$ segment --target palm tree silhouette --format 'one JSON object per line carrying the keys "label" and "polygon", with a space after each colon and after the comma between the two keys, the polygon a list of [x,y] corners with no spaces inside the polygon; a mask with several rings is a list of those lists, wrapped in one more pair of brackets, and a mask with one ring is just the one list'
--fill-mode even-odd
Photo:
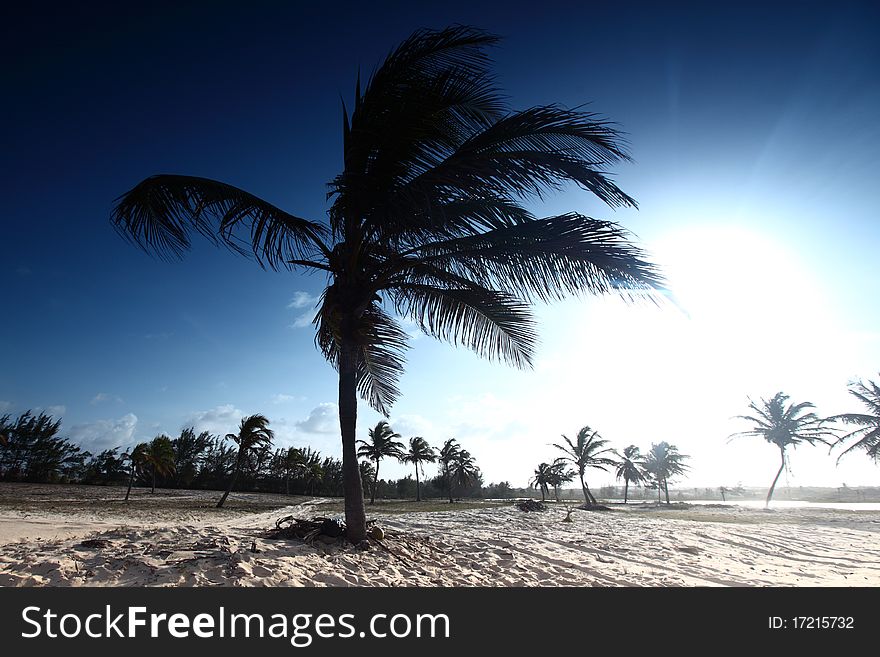
{"label": "palm tree silhouette", "polygon": [[557,458],[551,466],[551,472],[550,483],[554,490],[554,495],[556,502],[560,502],[560,489],[562,485],[573,480],[577,473],[572,469],[568,468],[568,460],[564,458]]}
{"label": "palm tree silhouette", "polygon": [[415,466],[417,490],[417,502],[421,501],[420,494],[420,484],[419,471],[423,463],[432,463],[436,461],[437,457],[435,451],[427,442],[424,438],[417,436],[410,438],[410,448],[408,452],[404,454],[401,460],[405,463],[411,463]]}
{"label": "palm tree silhouette", "polygon": [[398,433],[394,432],[386,421],[381,421],[373,428],[368,431],[370,441],[359,440],[358,442],[361,446],[357,452],[357,456],[369,459],[375,463],[375,468],[373,486],[370,503],[374,505],[378,478],[380,461],[387,457],[402,460],[404,456],[404,445],[393,439],[402,437]]}
{"label": "palm tree silhouette", "polygon": [[599,294],[615,292],[631,300],[662,285],[658,273],[619,225],[572,212],[538,219],[523,204],[573,182],[613,208],[637,206],[604,172],[610,165],[629,160],[624,140],[612,124],[592,113],[549,105],[513,112],[495,87],[486,52],[499,38],[465,25],[438,30],[419,30],[397,47],[362,87],[358,78],[351,115],[342,103],[343,170],[330,184],[329,224],[302,219],[232,185],[200,177],[162,174],[147,178],[117,200],[111,220],[120,233],[150,252],[179,257],[189,246],[193,231],[244,255],[250,252],[261,266],[275,270],[300,268],[324,273],[328,279],[315,318],[318,347],[338,372],[347,537],[356,543],[366,537],[366,520],[356,452],[357,396],[386,416],[397,396],[408,337],[394,315],[412,318],[430,335],[520,367],[531,367],[536,335],[529,304],[583,292]]}
{"label": "palm tree silhouette", "polygon": [[656,484],[658,489],[658,504],[660,500],[661,491],[665,491],[666,504],[670,504],[668,486],[669,480],[686,472],[689,468],[684,462],[689,456],[680,453],[675,445],[663,441],[657,444],[653,444],[641,464],[645,471],[653,480]]}
{"label": "palm tree silhouette", "polygon": [[441,476],[446,486],[449,498],[449,502],[453,504],[453,492],[452,488],[453,482],[453,473],[454,465],[459,456],[461,449],[454,437],[446,440],[438,455],[438,459],[441,469]]}
{"label": "palm tree silhouette", "polygon": [[221,509],[233,488],[242,468],[250,455],[255,452],[270,446],[274,436],[274,432],[268,428],[269,420],[260,413],[245,417],[241,420],[238,434],[227,434],[226,439],[234,441],[238,446],[238,452],[229,484],[216,506]]}
{"label": "palm tree silhouette", "polygon": [[[372,484],[375,478],[375,468],[371,462],[367,461],[361,461],[359,465],[360,474],[361,480]],[[375,486],[371,486],[370,491],[375,491]],[[375,495],[375,492],[370,493]]]}
{"label": "palm tree silhouette", "polygon": [[615,454],[611,448],[606,447],[609,441],[602,439],[599,434],[588,426],[584,426],[578,433],[575,443],[562,434],[565,445],[555,444],[552,445],[566,454],[562,459],[571,463],[576,469],[580,478],[583,494],[587,505],[596,505],[597,501],[590,491],[585,479],[585,472],[588,467],[604,470],[617,465],[616,461],[606,455]]}
{"label": "palm tree silhouette", "polygon": [[623,450],[622,460],[618,464],[616,472],[616,478],[619,479],[623,478],[625,482],[625,490],[624,503],[627,504],[628,494],[628,488],[631,482],[637,484],[643,481],[645,476],[639,466],[641,461],[641,457],[638,446],[630,445]]}
{"label": "palm tree silhouette", "polygon": [[135,476],[140,473],[147,464],[147,460],[146,456],[149,446],[147,443],[139,443],[127,453],[123,454],[123,459],[129,461],[129,479],[127,491],[125,498],[126,503],[129,499],[131,490]]}
{"label": "palm tree silhouette", "polygon": [[842,446],[851,439],[858,439],[838,456],[838,463],[844,455],[857,449],[862,449],[875,461],[880,460],[880,386],[875,382],[868,379],[867,383],[861,381],[850,384],[849,392],[867,408],[867,413],[850,413],[837,415],[827,419],[831,421],[841,421],[847,424],[859,426],[858,428],[847,434],[837,438],[836,446]]}
{"label": "palm tree silhouette", "polygon": [[464,488],[473,482],[478,480],[480,475],[479,469],[476,465],[474,457],[467,450],[459,449],[451,466],[451,477],[453,482],[461,488]]}
{"label": "palm tree silhouette", "polygon": [[283,454],[282,466],[285,479],[285,491],[288,496],[290,493],[290,481],[291,477],[302,473],[306,464],[306,460],[302,450],[294,447],[289,447]]}
{"label": "palm tree silhouette", "polygon": [[541,492],[542,498],[542,502],[546,501],[546,495],[549,491],[548,487],[552,484],[554,477],[553,466],[545,462],[541,462],[533,473],[534,475],[530,481],[530,485],[538,486]]}
{"label": "palm tree silhouette", "polygon": [[146,448],[142,457],[144,464],[150,466],[152,477],[152,484],[151,493],[155,494],[156,480],[157,474],[161,476],[165,477],[175,472],[174,452],[171,440],[168,436],[161,435],[156,437],[150,442],[146,444]]}
{"label": "palm tree silhouette", "polygon": [[834,435],[822,426],[824,422],[814,412],[807,410],[814,408],[814,404],[807,402],[785,405],[790,397],[782,392],[778,392],[769,400],[761,399],[759,403],[749,399],[749,406],[755,414],[735,417],[753,422],[754,428],[749,430],[732,434],[729,439],[741,436],[759,436],[779,448],[781,463],[768,492],[765,502],[765,509],[768,508],[777,482],[786,464],[786,449],[805,442],[813,445],[817,443],[828,444],[824,437]]}

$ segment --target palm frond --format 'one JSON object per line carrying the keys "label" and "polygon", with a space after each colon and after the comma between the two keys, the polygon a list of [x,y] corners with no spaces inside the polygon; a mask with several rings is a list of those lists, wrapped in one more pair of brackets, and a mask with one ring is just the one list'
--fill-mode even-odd
{"label": "palm frond", "polygon": [[[249,252],[244,245],[249,242],[251,252],[261,266],[273,269],[286,268],[290,260],[307,260],[329,254],[325,241],[327,230],[323,225],[294,216],[259,198],[232,185],[200,177],[162,174],[149,177],[117,199],[111,220],[118,232],[145,250],[164,257],[180,257],[190,246],[190,232],[197,232],[215,244],[223,244],[241,254]],[[241,238],[242,229],[248,233],[248,239]]]}
{"label": "palm frond", "polygon": [[390,288],[398,312],[402,315],[412,317],[426,333],[456,345],[463,344],[483,357],[505,361],[519,367],[530,367],[536,339],[533,320],[527,306],[511,295],[471,285],[465,288],[445,289],[428,285],[411,283]]}

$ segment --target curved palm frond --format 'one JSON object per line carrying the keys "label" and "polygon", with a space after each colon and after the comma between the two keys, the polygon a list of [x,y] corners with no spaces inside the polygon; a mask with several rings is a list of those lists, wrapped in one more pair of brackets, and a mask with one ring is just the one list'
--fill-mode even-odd
{"label": "curved palm frond", "polygon": [[841,414],[827,418],[828,421],[838,421],[859,427],[838,438],[834,446],[842,446],[849,441],[854,441],[850,446],[843,450],[837,458],[838,463],[844,455],[857,450],[864,450],[869,457],[875,460],[880,460],[880,386],[872,380],[851,383],[849,392],[868,409],[868,413],[851,413]]}
{"label": "curved palm frond", "polygon": [[[111,219],[119,233],[145,250],[161,256],[179,256],[191,246],[189,234],[194,230],[216,244],[223,244],[241,254],[247,254],[245,247],[249,242],[251,252],[260,265],[274,269],[289,266],[290,261],[310,259],[327,253],[325,226],[290,214],[247,192],[228,184],[201,177],[162,174],[149,177],[118,198]],[[249,234],[246,240],[239,236],[241,227],[247,229]]]}

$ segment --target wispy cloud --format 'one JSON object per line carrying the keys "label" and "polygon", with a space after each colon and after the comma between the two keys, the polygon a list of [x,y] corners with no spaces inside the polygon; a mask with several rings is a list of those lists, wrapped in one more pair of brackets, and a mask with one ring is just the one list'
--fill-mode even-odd
{"label": "wispy cloud", "polygon": [[213,434],[224,435],[235,431],[241,420],[247,414],[232,404],[225,404],[206,411],[198,411],[190,414],[183,424],[183,428],[193,426],[197,432],[208,431]]}
{"label": "wispy cloud", "polygon": [[123,400],[118,396],[103,392],[100,392],[94,396],[90,402],[91,405],[96,405],[105,402],[111,402],[122,403]]}
{"label": "wispy cloud", "polygon": [[297,291],[294,295],[291,301],[287,305],[288,309],[300,310],[301,311],[290,325],[291,328],[303,328],[309,326],[312,322],[315,315],[314,308],[319,298],[304,291]]}
{"label": "wispy cloud", "polygon": [[307,433],[331,434],[339,432],[339,423],[338,406],[334,403],[321,403],[311,411],[307,419],[295,423],[296,428]]}
{"label": "wispy cloud", "polygon": [[295,402],[305,401],[306,398],[303,396],[289,395],[289,394],[280,393],[272,396],[271,401],[274,404],[281,404]]}
{"label": "wispy cloud", "polygon": [[76,425],[70,429],[69,434],[72,441],[81,445],[85,449],[94,453],[117,447],[125,448],[134,443],[134,433],[137,426],[138,419],[136,415],[129,413],[120,418],[100,420],[93,422]]}
{"label": "wispy cloud", "polygon": [[12,408],[13,405],[11,401],[0,400],[0,412],[5,412]]}

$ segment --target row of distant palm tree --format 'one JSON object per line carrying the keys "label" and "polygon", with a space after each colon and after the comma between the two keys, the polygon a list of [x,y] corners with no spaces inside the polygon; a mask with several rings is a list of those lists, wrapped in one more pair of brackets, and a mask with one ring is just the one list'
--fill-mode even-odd
{"label": "row of distant palm tree", "polygon": [[[794,403],[788,404],[789,396],[779,391],[771,399],[750,400],[749,407],[754,414],[737,416],[752,423],[752,428],[732,435],[730,439],[741,436],[757,436],[776,446],[780,453],[780,465],[772,482],[765,501],[765,508],[769,507],[778,479],[788,463],[788,449],[804,443],[814,445],[818,443],[829,446],[832,450],[836,447],[843,449],[836,460],[856,450],[864,450],[869,457],[877,461],[880,456],[880,386],[874,381],[860,381],[850,383],[850,393],[868,409],[866,413],[847,413],[821,418],[812,410],[815,406],[809,402]],[[829,424],[839,422],[857,426],[853,431],[840,435]]]}
{"label": "row of distant palm tree", "polygon": [[685,472],[687,468],[683,461],[690,457],[679,452],[675,446],[666,442],[654,443],[646,456],[641,458],[638,446],[632,445],[625,448],[622,455],[608,446],[609,442],[589,426],[584,426],[578,433],[574,441],[562,434],[563,443],[552,445],[564,453],[551,464],[544,462],[539,464],[530,483],[540,488],[543,501],[546,497],[549,487],[553,486],[558,502],[560,486],[578,475],[586,505],[595,507],[598,503],[586,480],[587,469],[592,468],[606,471],[611,467],[616,468],[616,477],[625,481],[624,503],[627,502],[629,485],[649,481],[657,485],[659,501],[660,492],[665,490],[667,503],[669,502],[668,491],[669,480]]}
{"label": "row of distant palm tree", "polygon": [[403,463],[409,463],[415,465],[417,501],[421,501],[420,485],[420,473],[424,477],[423,463],[439,462],[442,477],[448,491],[449,501],[453,502],[453,485],[465,486],[479,476],[479,470],[472,455],[461,447],[454,438],[446,440],[439,452],[432,448],[423,437],[417,436],[410,438],[408,452],[403,444],[395,439],[402,437],[393,431],[387,421],[381,421],[368,432],[369,440],[359,440],[358,456],[367,459],[375,464],[371,470],[361,469],[362,479],[364,474],[372,474],[371,504],[375,504],[375,496],[378,485],[379,466],[382,459],[393,458]]}

